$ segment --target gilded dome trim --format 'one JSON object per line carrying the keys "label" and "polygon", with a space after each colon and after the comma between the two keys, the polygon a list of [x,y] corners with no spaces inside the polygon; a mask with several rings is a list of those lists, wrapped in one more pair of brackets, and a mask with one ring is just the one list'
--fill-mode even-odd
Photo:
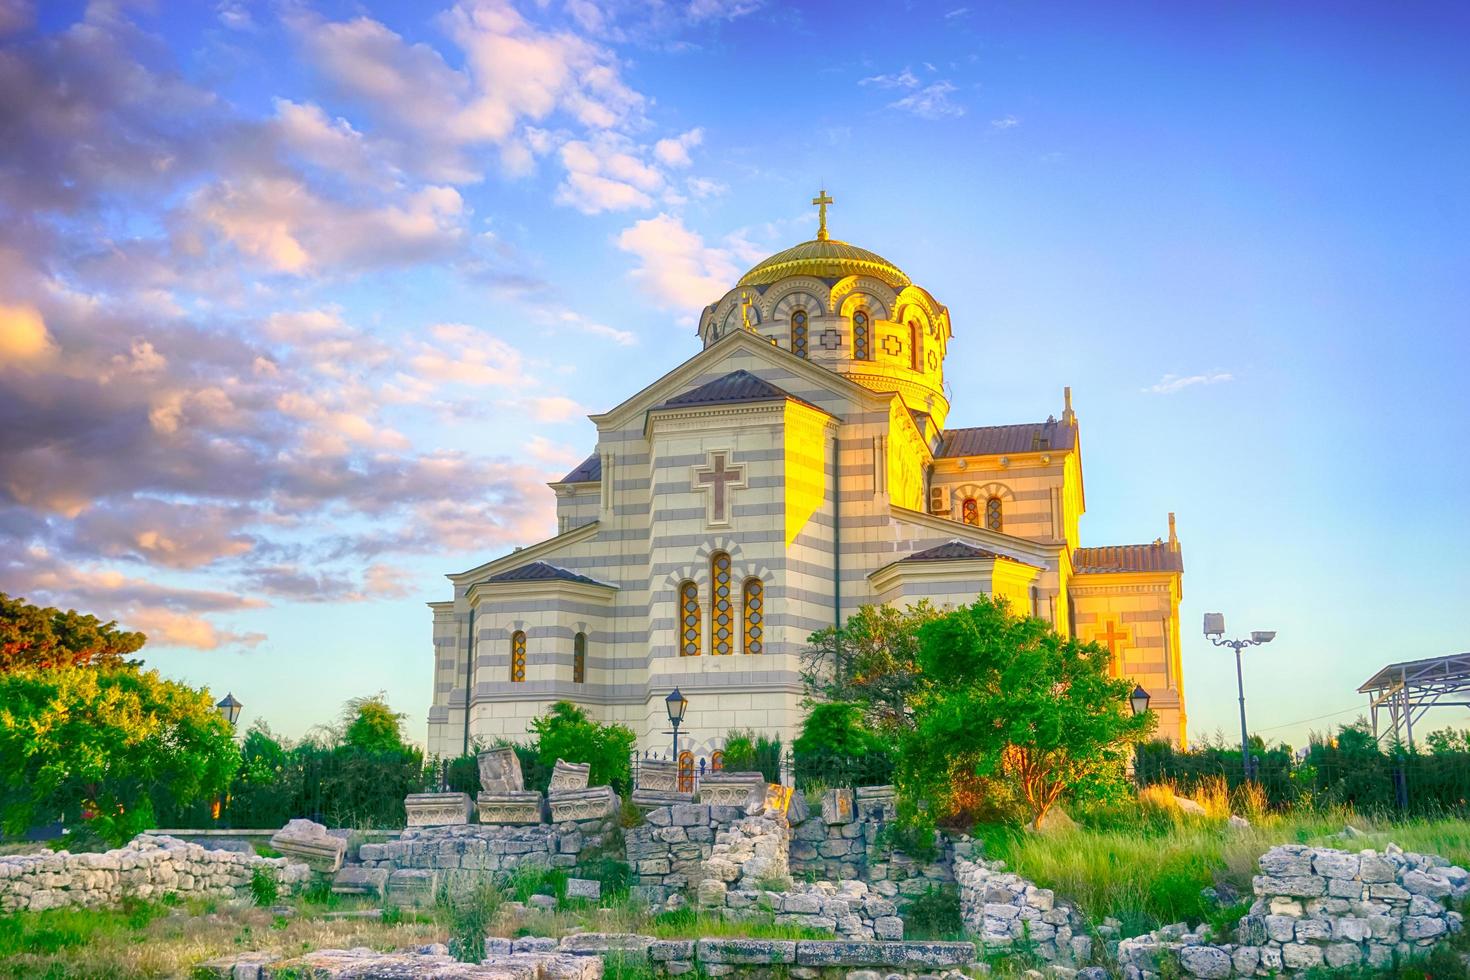
{"label": "gilded dome trim", "polygon": [[738,282],[737,288],[765,285],[794,276],[807,275],[822,278],[841,278],[853,275],[867,275],[880,280],[896,290],[911,285],[911,281],[900,269],[876,253],[842,241],[817,239],[805,242],[772,255],[748,271]]}

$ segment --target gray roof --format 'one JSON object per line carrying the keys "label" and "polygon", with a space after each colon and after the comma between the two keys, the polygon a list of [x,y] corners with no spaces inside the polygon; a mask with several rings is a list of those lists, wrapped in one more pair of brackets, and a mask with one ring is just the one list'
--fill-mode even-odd
{"label": "gray roof", "polygon": [[1130,572],[1183,572],[1182,551],[1172,548],[1161,540],[1148,544],[1107,546],[1076,549],[1073,556],[1074,571],[1078,574]]}
{"label": "gray roof", "polygon": [[486,582],[505,582],[551,580],[563,580],[587,584],[604,585],[608,584],[545,562],[536,561],[489,577]]}
{"label": "gray roof", "polygon": [[991,455],[1073,449],[1075,444],[1075,430],[1073,426],[1049,418],[1046,422],[950,429],[945,432],[936,456],[940,458]]}
{"label": "gray roof", "polygon": [[559,481],[559,483],[586,482],[600,481],[602,469],[600,455],[594,452],[586,459]]}
{"label": "gray roof", "polygon": [[1015,557],[995,552],[969,543],[956,539],[912,554],[900,560],[906,562],[965,560],[986,559],[1003,559],[1027,565],[1031,564]]}
{"label": "gray roof", "polygon": [[748,371],[742,369],[730,373],[667,400],[658,408],[677,408],[703,405],[722,404],[789,399],[806,404],[810,404],[779,387],[762,379]]}

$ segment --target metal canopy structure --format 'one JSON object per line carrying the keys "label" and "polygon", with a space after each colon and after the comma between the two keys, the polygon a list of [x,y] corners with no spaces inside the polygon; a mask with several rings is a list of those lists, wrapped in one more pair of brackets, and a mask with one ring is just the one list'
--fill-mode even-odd
{"label": "metal canopy structure", "polygon": [[[1391,664],[1381,669],[1358,688],[1358,692],[1368,695],[1374,737],[1381,743],[1386,737],[1414,748],[1414,725],[1432,707],[1470,707],[1470,652],[1446,656]],[[1380,712],[1386,709],[1391,728],[1380,731]]]}

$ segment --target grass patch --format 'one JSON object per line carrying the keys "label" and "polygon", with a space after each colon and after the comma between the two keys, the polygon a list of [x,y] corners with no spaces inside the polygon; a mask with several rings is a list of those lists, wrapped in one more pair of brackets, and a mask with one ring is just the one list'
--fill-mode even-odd
{"label": "grass patch", "polygon": [[679,910],[657,913],[642,930],[661,939],[715,938],[739,937],[778,940],[832,939],[831,933],[800,926],[777,924],[774,920],[774,913],[766,912],[748,919],[731,920],[687,907]]}
{"label": "grass patch", "polygon": [[[1172,922],[1209,922],[1222,932],[1234,910],[1221,910],[1199,894],[1204,887],[1228,884],[1247,897],[1259,857],[1274,845],[1291,842],[1355,850],[1384,847],[1390,840],[1411,851],[1439,854],[1462,866],[1470,859],[1470,823],[1457,819],[1419,820],[1392,823],[1342,811],[1258,815],[1247,828],[1228,827],[1229,802],[1209,799],[1206,817],[1186,816],[1170,804],[1145,799],[1142,806],[1129,804],[1078,813],[1079,829],[1051,834],[1026,834],[1009,827],[981,827],[975,833],[984,841],[986,857],[1004,859],[1009,868],[1073,901],[1095,922],[1112,915],[1122,922],[1124,935],[1135,935]],[[1348,823],[1365,832],[1362,838],[1335,838]]]}
{"label": "grass patch", "polygon": [[606,954],[603,959],[604,967],[603,980],[658,980],[662,973],[645,957],[636,957],[617,952]]}

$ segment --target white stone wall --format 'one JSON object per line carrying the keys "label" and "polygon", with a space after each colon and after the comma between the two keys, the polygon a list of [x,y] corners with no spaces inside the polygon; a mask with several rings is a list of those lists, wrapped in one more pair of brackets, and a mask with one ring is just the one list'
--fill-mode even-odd
{"label": "white stone wall", "polygon": [[293,893],[310,879],[311,872],[305,864],[210,848],[165,836],[139,835],[123,848],[100,853],[73,854],[63,851],[52,854],[0,856],[0,913],[72,906],[97,907],[119,903],[123,898],[157,899],[165,895],[237,897],[251,894],[249,888],[254,868],[267,868],[275,877],[282,895]]}

